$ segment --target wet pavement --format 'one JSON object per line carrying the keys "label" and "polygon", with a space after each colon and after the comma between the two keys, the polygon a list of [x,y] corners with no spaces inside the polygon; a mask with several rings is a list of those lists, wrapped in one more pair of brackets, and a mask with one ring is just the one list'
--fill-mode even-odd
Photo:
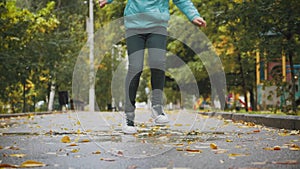
{"label": "wet pavement", "polygon": [[43,115],[32,115],[21,117],[4,118],[0,120],[0,165],[13,165],[22,168],[22,163],[29,160],[33,160],[45,168],[137,168],[191,168],[195,169],[202,168],[300,168],[300,133],[296,130],[274,129],[262,126],[249,122],[225,120],[218,116],[212,117],[185,110],[167,111],[171,122],[165,126],[155,126],[150,116],[150,111],[139,109],[136,114],[136,123],[140,132],[134,135],[127,135],[122,133],[121,128],[122,112],[80,112],[58,113]]}

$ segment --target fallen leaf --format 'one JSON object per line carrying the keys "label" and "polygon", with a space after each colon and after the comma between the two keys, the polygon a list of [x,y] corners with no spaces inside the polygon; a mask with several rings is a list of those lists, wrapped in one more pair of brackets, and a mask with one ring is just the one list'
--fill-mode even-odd
{"label": "fallen leaf", "polygon": [[218,149],[220,150],[216,150],[215,153],[216,154],[220,154],[227,153],[228,150],[222,149]]}
{"label": "fallen leaf", "polygon": [[16,150],[20,150],[21,149],[15,146],[11,146],[6,149]]}
{"label": "fallen leaf", "polygon": [[72,153],[76,153],[79,152],[79,149],[72,149],[71,151]]}
{"label": "fallen leaf", "polygon": [[26,154],[11,154],[8,156],[13,157],[22,158],[26,156]]}
{"label": "fallen leaf", "polygon": [[252,132],[256,133],[260,132],[260,130],[255,130]]}
{"label": "fallen leaf", "polygon": [[135,165],[131,165],[126,168],[128,169],[135,169],[139,168]]}
{"label": "fallen leaf", "polygon": [[228,155],[230,156],[228,157],[236,157],[245,156],[249,156],[249,154],[242,154],[236,153],[232,153]]}
{"label": "fallen leaf", "polygon": [[176,123],[176,124],[173,125],[176,126],[178,127],[182,126],[184,125],[180,124]]}
{"label": "fallen leaf", "polygon": [[80,121],[78,120],[76,124],[79,125],[81,125]]}
{"label": "fallen leaf", "polygon": [[234,142],[232,140],[228,139],[226,139],[226,142]]}
{"label": "fallen leaf", "polygon": [[300,149],[300,147],[298,145],[294,144],[290,145],[290,148],[289,149],[293,151],[299,151]]}
{"label": "fallen leaf", "polygon": [[238,149],[241,148],[243,147],[241,145],[238,145],[234,147]]}
{"label": "fallen leaf", "polygon": [[69,136],[64,136],[61,140],[61,142],[66,143],[70,143],[71,141]]}
{"label": "fallen leaf", "polygon": [[20,166],[20,168],[26,168],[29,167],[27,168],[32,167],[43,167],[47,165],[45,164],[44,163],[32,160],[30,160],[23,162]]}
{"label": "fallen leaf", "polygon": [[274,146],[273,149],[276,150],[281,150],[280,146]]}
{"label": "fallen leaf", "polygon": [[120,150],[118,151],[117,152],[118,157],[119,156],[123,156],[123,152]]}
{"label": "fallen leaf", "polygon": [[109,158],[100,158],[100,160],[105,161],[111,162],[115,161],[115,159]]}
{"label": "fallen leaf", "polygon": [[82,142],[81,143],[91,142],[90,141],[89,139],[84,139],[80,141]]}
{"label": "fallen leaf", "polygon": [[284,161],[273,161],[272,164],[298,164],[298,161],[296,160],[288,160]]}
{"label": "fallen leaf", "polygon": [[176,148],[177,151],[184,151],[184,149],[182,148]]}
{"label": "fallen leaf", "polygon": [[281,150],[281,147],[279,146],[275,146],[273,147],[267,147],[262,149],[270,151],[277,150]]}
{"label": "fallen leaf", "polygon": [[186,149],[187,152],[192,153],[202,153],[202,151],[198,149]]}
{"label": "fallen leaf", "polygon": [[78,144],[74,143],[72,143],[67,146],[78,146]]}
{"label": "fallen leaf", "polygon": [[101,151],[94,151],[96,152],[92,152],[92,154],[101,154]]}
{"label": "fallen leaf", "polygon": [[2,169],[3,167],[3,169],[8,168],[17,168],[20,166],[9,164],[0,164],[0,168]]}
{"label": "fallen leaf", "polygon": [[215,143],[211,143],[210,146],[211,149],[218,149],[217,145]]}
{"label": "fallen leaf", "polygon": [[262,161],[264,162],[253,162],[250,164],[255,165],[266,165],[267,163],[267,161]]}
{"label": "fallen leaf", "polygon": [[290,135],[296,135],[300,134],[300,131],[298,130],[292,130],[290,133]]}

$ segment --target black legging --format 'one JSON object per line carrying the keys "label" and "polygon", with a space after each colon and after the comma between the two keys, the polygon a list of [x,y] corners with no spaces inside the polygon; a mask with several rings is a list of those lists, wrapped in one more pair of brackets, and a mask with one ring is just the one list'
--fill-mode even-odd
{"label": "black legging", "polygon": [[[142,75],[144,60],[144,54],[145,48],[148,48],[148,56],[149,65],[151,72],[152,99],[152,105],[163,105],[163,90],[165,79],[165,66],[166,44],[166,28],[159,28],[160,32],[155,33],[151,32],[144,32],[136,34],[133,32],[134,35],[126,37],[126,41],[129,61],[128,70],[125,83],[125,112],[134,112],[135,108],[135,103],[136,95],[139,84],[141,73]],[[127,30],[127,35],[129,31],[135,31],[133,30]]]}

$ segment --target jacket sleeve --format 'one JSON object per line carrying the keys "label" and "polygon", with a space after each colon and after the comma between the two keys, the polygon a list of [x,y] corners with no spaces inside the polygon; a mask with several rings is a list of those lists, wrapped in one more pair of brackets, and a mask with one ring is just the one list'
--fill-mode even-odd
{"label": "jacket sleeve", "polygon": [[113,0],[107,0],[108,5],[109,4],[112,3]]}
{"label": "jacket sleeve", "polygon": [[174,4],[179,8],[181,12],[185,14],[187,18],[191,21],[197,17],[200,17],[201,16],[198,11],[195,7],[191,1],[192,0],[173,0]]}

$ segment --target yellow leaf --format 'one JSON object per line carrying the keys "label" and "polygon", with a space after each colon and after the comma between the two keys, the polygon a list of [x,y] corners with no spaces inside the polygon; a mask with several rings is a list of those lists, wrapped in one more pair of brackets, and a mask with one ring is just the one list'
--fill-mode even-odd
{"label": "yellow leaf", "polygon": [[86,142],[90,142],[90,140],[88,139],[84,139],[80,142],[85,143]]}
{"label": "yellow leaf", "polygon": [[101,154],[101,151],[94,151],[96,152],[92,152],[92,154]]}
{"label": "yellow leaf", "polygon": [[74,143],[69,144],[71,145],[67,145],[70,146],[78,146],[78,144]]}
{"label": "yellow leaf", "polygon": [[300,149],[300,147],[298,145],[294,144],[293,144],[291,145],[290,146],[290,150],[295,151],[299,151]]}
{"label": "yellow leaf", "polygon": [[177,124],[179,123],[173,125],[179,127],[180,126],[184,126],[181,124]]}
{"label": "yellow leaf", "polygon": [[176,148],[177,151],[183,151],[185,149],[181,148]]}
{"label": "yellow leaf", "polygon": [[198,149],[186,149],[187,152],[192,153],[202,153],[202,151]]}
{"label": "yellow leaf", "polygon": [[234,142],[232,140],[228,139],[226,139],[226,142]]}
{"label": "yellow leaf", "polygon": [[71,151],[72,153],[76,153],[79,152],[79,149],[72,149]]}
{"label": "yellow leaf", "polygon": [[227,150],[223,149],[218,149],[220,150],[216,150],[215,153],[216,154],[220,154],[227,153]]}
{"label": "yellow leaf", "polygon": [[244,156],[248,156],[250,154],[242,154],[236,153],[232,153],[228,155],[230,156],[228,157],[237,157]]}
{"label": "yellow leaf", "polygon": [[26,154],[11,154],[8,156],[13,157],[22,158],[26,156]]}
{"label": "yellow leaf", "polygon": [[269,147],[264,148],[262,149],[270,151],[277,150],[281,150],[280,146],[275,146],[273,147]]}
{"label": "yellow leaf", "polygon": [[43,167],[47,165],[45,164],[44,163],[32,160],[29,160],[24,162],[19,166],[22,168],[26,168],[29,167],[27,168],[32,167]]}
{"label": "yellow leaf", "polygon": [[7,164],[0,164],[0,168],[2,169],[2,168],[6,169],[4,168],[18,168],[18,166],[17,165]]}
{"label": "yellow leaf", "polygon": [[61,142],[66,143],[70,143],[71,141],[69,136],[64,136],[61,140]]}
{"label": "yellow leaf", "polygon": [[80,121],[78,120],[76,124],[79,125],[81,125]]}
{"label": "yellow leaf", "polygon": [[211,143],[210,146],[211,149],[218,149],[217,145],[213,143]]}

